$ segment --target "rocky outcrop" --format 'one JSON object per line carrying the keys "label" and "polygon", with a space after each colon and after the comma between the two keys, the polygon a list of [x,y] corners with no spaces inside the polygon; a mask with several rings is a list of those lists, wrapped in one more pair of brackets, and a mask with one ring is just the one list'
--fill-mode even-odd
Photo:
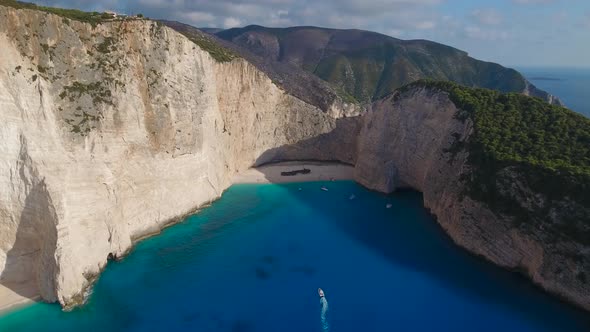
{"label": "rocky outcrop", "polygon": [[18,10],[0,6],[0,89],[1,121],[0,196],[0,283],[34,279],[43,298],[48,301],[58,301],[66,306],[79,302],[83,291],[105,265],[108,257],[119,257],[129,250],[134,240],[159,230],[169,222],[218,197],[230,184],[234,173],[264,161],[264,151],[309,139],[331,131],[336,127],[336,119],[352,111],[337,101],[325,111],[288,94],[273,83],[266,75],[244,60],[219,63],[184,36],[156,22],[141,20],[107,22],[96,26],[33,10]]}
{"label": "rocky outcrop", "polygon": [[[458,244],[500,265],[525,271],[539,285],[590,310],[589,289],[584,277],[588,271],[588,251],[572,241],[547,242],[545,229],[523,230],[508,217],[494,213],[486,205],[463,195],[462,176],[470,172],[465,151],[452,151],[453,142],[466,139],[473,133],[472,123],[456,120],[457,109],[445,93],[420,88],[392,94],[374,103],[365,114],[357,105],[347,104],[333,94],[325,100],[319,93],[300,93],[306,86],[300,83],[290,90],[284,90],[259,68],[240,58],[221,63],[181,34],[158,23],[145,20],[110,21],[94,26],[38,11],[0,7],[0,138],[0,245],[0,283],[34,280],[43,299],[67,306],[81,302],[83,293],[110,258],[123,256],[137,239],[158,231],[172,221],[219,197],[237,171],[272,161],[302,159],[335,160],[354,165],[358,183],[386,193],[403,186],[423,191],[425,204],[437,217],[440,224]],[[508,187],[519,181],[506,181],[505,190],[518,193],[514,199],[534,207],[538,203],[525,185],[517,191]],[[573,206],[564,200],[563,207],[552,212],[556,219]],[[503,180],[520,175],[507,168]]]}
{"label": "rocky outcrop", "polygon": [[[574,204],[566,198],[557,203],[553,202],[553,223],[538,226],[519,224],[514,218],[494,212],[485,204],[466,195],[465,177],[471,173],[466,152],[453,150],[454,141],[466,141],[473,132],[472,121],[462,121],[456,118],[457,109],[447,94],[423,88],[411,90],[402,94],[396,93],[373,104],[373,110],[365,115],[358,143],[358,160],[356,164],[355,177],[358,182],[375,190],[388,193],[400,187],[410,187],[423,193],[425,206],[435,215],[440,225],[458,245],[503,267],[521,272],[529,277],[541,287],[590,311],[590,284],[586,279],[590,272],[590,254],[587,247],[578,240],[564,238],[556,239],[557,229],[551,225],[558,225],[559,220],[573,219],[580,224],[590,216],[590,208]],[[531,215],[549,204],[547,198],[529,188],[522,174],[506,167],[497,178],[499,189],[514,194],[513,201],[530,210]]]}
{"label": "rocky outcrop", "polygon": [[[180,32],[186,36],[198,39],[207,39],[220,46],[243,58],[263,72],[276,84],[288,93],[306,102],[317,106],[324,110],[328,110],[338,103],[338,94],[330,84],[313,74],[300,69],[292,65],[272,60],[271,57],[267,57],[254,54],[236,44],[206,33],[196,28],[189,25],[174,21],[161,20],[160,22]],[[354,108],[359,106],[351,104],[346,108]],[[338,105],[339,110],[344,105]]]}
{"label": "rocky outcrop", "polygon": [[561,106],[566,106],[558,97],[550,94],[538,88],[531,83],[527,80],[523,78],[525,84],[525,88],[522,93],[525,95],[540,98],[547,101],[548,103]]}

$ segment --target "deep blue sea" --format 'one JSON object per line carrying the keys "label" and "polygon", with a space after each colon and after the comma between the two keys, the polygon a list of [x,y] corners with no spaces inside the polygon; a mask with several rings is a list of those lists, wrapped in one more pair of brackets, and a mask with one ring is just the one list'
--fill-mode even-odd
{"label": "deep blue sea", "polygon": [[[139,243],[129,256],[118,262],[110,263],[96,284],[88,304],[71,312],[61,312],[59,305],[37,304],[0,317],[0,331],[179,331],[290,332],[321,331],[318,286],[324,289],[328,303],[327,321],[331,332],[412,331],[563,331],[589,331],[590,316],[547,295],[519,276],[495,267],[457,248],[423,207],[421,195],[412,191],[384,195],[369,191],[352,182],[337,182],[288,184],[235,185],[210,207],[155,236]],[[329,192],[320,190],[321,185],[328,186]]]}
{"label": "deep blue sea", "polygon": [[518,69],[526,78],[539,88],[559,97],[565,103],[567,107],[575,111],[590,117],[590,68],[581,69],[575,68],[557,68],[525,67]]}

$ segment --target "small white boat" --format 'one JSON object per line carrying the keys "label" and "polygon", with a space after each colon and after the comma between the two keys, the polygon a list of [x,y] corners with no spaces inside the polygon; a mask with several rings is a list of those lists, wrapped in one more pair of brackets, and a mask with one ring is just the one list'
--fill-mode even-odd
{"label": "small white boat", "polygon": [[318,294],[320,298],[325,296],[325,295],[322,289],[320,288],[318,288]]}
{"label": "small white boat", "polygon": [[356,196],[353,194],[349,197],[349,200],[351,200],[355,199]]}
{"label": "small white boat", "polygon": [[328,191],[328,187],[327,189],[324,185],[323,187],[322,185],[321,190],[326,191]]}
{"label": "small white boat", "polygon": [[392,206],[392,204],[388,203],[386,206],[387,209],[390,209]]}

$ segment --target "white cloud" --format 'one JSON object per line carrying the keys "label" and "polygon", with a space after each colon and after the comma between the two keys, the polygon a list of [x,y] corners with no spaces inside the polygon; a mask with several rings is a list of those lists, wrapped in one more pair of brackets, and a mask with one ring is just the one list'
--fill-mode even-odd
{"label": "white cloud", "polygon": [[427,29],[433,29],[436,25],[436,23],[432,21],[423,21],[419,22],[414,26],[418,29],[424,30]]}
{"label": "white cloud", "polygon": [[394,37],[399,38],[403,37],[404,33],[404,31],[399,29],[391,29],[385,32],[385,33],[390,36]]}
{"label": "white cloud", "polygon": [[522,4],[546,4],[554,2],[556,0],[512,0],[513,3]]}
{"label": "white cloud", "polygon": [[237,27],[241,26],[241,22],[239,19],[232,17],[228,17],[224,19],[223,24],[224,28],[230,28]]}
{"label": "white cloud", "polygon": [[183,12],[178,14],[178,16],[182,18],[186,23],[189,23],[198,26],[203,26],[209,24],[215,20],[215,16],[210,13],[203,12],[197,11],[191,11],[189,12]]}
{"label": "white cloud", "polygon": [[551,19],[552,22],[556,24],[560,24],[561,23],[566,22],[569,16],[567,12],[565,10],[561,10],[552,14]]}
{"label": "white cloud", "polygon": [[[590,14],[584,14],[590,7],[590,0],[483,0],[461,1],[469,6],[459,5],[459,0],[26,0],[46,5],[102,11],[106,9],[128,14],[141,13],[149,17],[180,21],[200,27],[218,27],[222,28],[254,24],[276,27],[310,25],[334,28],[352,28],[370,30],[408,39],[430,39],[457,47],[477,56],[490,60],[512,63],[524,63],[532,59],[538,62],[552,62],[557,65],[570,65],[577,64],[588,66],[589,43],[585,43],[590,27]],[[567,52],[567,60],[563,52],[565,48],[578,51]]]}
{"label": "white cloud", "polygon": [[503,18],[501,14],[497,10],[493,9],[477,9],[472,11],[470,16],[474,19],[480,24],[489,25],[498,25],[502,23]]}
{"label": "white cloud", "polygon": [[578,25],[579,26],[583,28],[589,28],[590,30],[590,12],[586,12],[581,21]]}
{"label": "white cloud", "polygon": [[269,20],[269,24],[273,26],[286,26],[293,25],[293,24],[289,16],[289,12],[286,10],[277,10],[279,11],[272,12],[270,15]]}
{"label": "white cloud", "polygon": [[489,41],[497,41],[506,40],[509,38],[509,34],[507,32],[493,29],[487,30],[489,29],[483,29],[477,26],[467,26],[464,30],[466,36],[470,38],[475,39]]}

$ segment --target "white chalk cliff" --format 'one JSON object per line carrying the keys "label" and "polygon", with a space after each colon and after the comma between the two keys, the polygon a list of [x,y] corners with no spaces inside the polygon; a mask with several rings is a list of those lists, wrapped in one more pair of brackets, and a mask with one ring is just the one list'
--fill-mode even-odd
{"label": "white chalk cliff", "polygon": [[336,117],[356,109],[333,105],[332,112],[325,112],[285,93],[266,76],[244,60],[219,63],[189,40],[173,30],[145,20],[105,23],[96,27],[38,11],[14,9],[0,6],[0,138],[0,280],[7,283],[34,280],[43,299],[68,305],[79,302],[81,293],[105,265],[109,255],[120,256],[130,249],[133,240],[159,230],[169,222],[220,196],[236,172],[265,161],[259,157],[270,149],[327,133],[335,127]]}
{"label": "white chalk cliff", "polygon": [[418,90],[396,101],[395,94],[373,104],[368,113],[337,99],[324,110],[286,93],[251,64],[240,58],[220,63],[184,36],[151,20],[108,21],[96,27],[43,12],[0,7],[0,278],[0,283],[32,282],[45,301],[58,301],[65,306],[79,304],[86,289],[112,256],[119,257],[128,251],[136,239],[160,230],[168,223],[219,197],[238,171],[273,160],[302,159],[336,160],[355,165],[357,181],[370,188],[388,193],[403,185],[423,191],[426,206],[437,216],[440,223],[457,243],[503,266],[523,269],[540,285],[590,310],[590,287],[565,275],[578,271],[580,264],[559,263],[565,273],[556,275],[552,272],[558,258],[535,238],[524,235],[477,202],[460,198],[460,176],[465,170],[465,155],[451,157],[445,152],[454,140],[452,132],[467,138],[472,129],[469,121],[461,122],[454,118],[456,107],[445,94]]}
{"label": "white chalk cliff", "polygon": [[[577,241],[569,239],[554,240],[557,230],[550,224],[538,227],[524,227],[515,222],[514,217],[501,214],[491,210],[488,206],[465,195],[465,181],[463,177],[471,173],[467,151],[451,152],[455,140],[466,141],[474,131],[472,120],[462,121],[456,117],[458,110],[447,94],[425,88],[414,88],[407,92],[391,95],[374,103],[371,111],[363,115],[363,125],[358,141],[358,153],[355,168],[355,180],[367,187],[379,191],[389,193],[400,187],[410,187],[423,193],[424,204],[436,217],[438,222],[450,237],[460,246],[503,267],[520,272],[544,289],[590,311],[590,285],[584,277],[590,270],[587,246]],[[522,175],[507,166],[497,177],[498,189],[510,193],[515,203],[528,209],[551,206],[553,223],[574,218],[582,222],[590,207],[573,204],[566,196],[558,202],[551,202],[546,196],[531,189]],[[529,200],[535,200],[538,204],[531,204]]]}

